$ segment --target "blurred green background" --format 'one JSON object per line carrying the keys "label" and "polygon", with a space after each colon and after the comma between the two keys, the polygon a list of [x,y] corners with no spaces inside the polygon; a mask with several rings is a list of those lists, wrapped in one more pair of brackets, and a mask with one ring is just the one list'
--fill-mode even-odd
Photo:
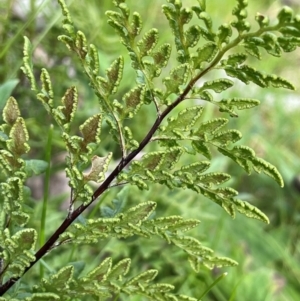
{"label": "blurred green background", "polygon": [[[219,156],[214,159],[212,169],[228,172],[234,177],[230,185],[240,192],[240,198],[256,205],[269,216],[271,223],[267,226],[257,221],[240,216],[233,220],[220,208],[203,197],[189,191],[171,191],[161,186],[154,186],[147,192],[141,192],[134,188],[124,191],[119,199],[125,208],[146,200],[157,201],[156,216],[164,216],[176,214],[201,220],[200,226],[189,234],[198,238],[205,245],[214,249],[217,255],[227,256],[239,262],[238,268],[203,270],[197,275],[190,268],[185,254],[159,240],[134,239],[117,241],[110,239],[92,247],[82,246],[77,248],[63,247],[51,253],[43,263],[49,273],[65,264],[70,260],[76,262],[77,274],[97,265],[104,257],[112,255],[115,260],[128,256],[133,259],[131,275],[149,268],[157,268],[160,272],[158,277],[159,281],[173,283],[179,292],[198,298],[223,272],[229,273],[202,299],[208,301],[293,301],[300,300],[300,112],[299,93],[278,89],[261,89],[256,86],[238,83],[221,97],[247,97],[261,99],[261,105],[257,108],[240,113],[239,118],[232,119],[230,127],[239,129],[243,134],[242,144],[251,146],[257,154],[278,167],[285,181],[285,186],[282,190],[270,179],[262,175],[247,176],[244,171],[226,158]],[[46,67],[51,75],[57,103],[68,87],[75,84],[79,90],[80,103],[74,127],[74,133],[85,119],[98,110],[97,101],[76,59],[56,37],[63,33],[61,27],[61,12],[56,2],[31,0],[26,1],[0,0],[0,111],[11,94],[17,99],[29,130],[32,148],[29,156],[36,159],[43,159],[45,155],[45,138],[48,133],[49,125],[53,122],[30,89],[29,84],[21,72],[22,59],[23,35],[27,36],[33,43],[35,50],[33,55],[34,67],[37,78],[42,67]],[[76,26],[85,33],[89,42],[95,44],[99,50],[101,73],[118,55],[124,55],[126,64],[119,96],[134,85],[135,75],[130,69],[130,62],[125,49],[112,29],[106,23],[105,10],[113,9],[112,0],[97,0],[81,1],[71,0],[67,3]],[[64,150],[59,131],[56,127],[54,133],[52,176],[52,189],[47,221],[48,234],[52,233],[64,217],[64,201],[69,192],[62,177]],[[300,90],[300,51],[276,59],[266,55],[262,61],[250,59],[249,64],[266,72],[275,73],[291,81]],[[128,5],[141,14],[144,22],[144,31],[155,26],[160,31],[160,43],[167,41],[172,42],[167,22],[161,11],[162,0],[141,1],[127,0]],[[298,1],[249,1],[249,19],[253,22],[256,11],[274,18],[281,5],[292,5],[296,11],[300,11]],[[231,11],[236,1],[209,0],[207,6],[216,26],[231,20]],[[154,112],[145,106],[131,124],[134,130],[138,142],[147,132],[155,117]],[[36,208],[31,222],[32,226],[39,227],[43,180],[39,178],[31,182],[33,196],[31,205]],[[114,160],[118,161],[119,149],[107,136],[104,127],[100,152],[114,151]],[[106,193],[101,200],[103,206],[110,206],[119,190],[115,189]],[[26,283],[30,286],[38,279],[38,268],[25,275]],[[206,106],[205,118],[222,115],[213,106]],[[101,216],[101,208],[96,207],[89,215]],[[196,0],[183,0],[184,5],[194,5]],[[173,59],[167,68],[176,63],[173,48]],[[140,296],[129,300],[143,300]]]}

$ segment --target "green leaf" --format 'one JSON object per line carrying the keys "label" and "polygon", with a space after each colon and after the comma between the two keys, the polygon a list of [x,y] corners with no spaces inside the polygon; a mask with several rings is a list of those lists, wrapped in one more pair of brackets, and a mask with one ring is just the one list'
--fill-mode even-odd
{"label": "green leaf", "polygon": [[198,301],[198,299],[184,295],[180,294],[176,294],[176,297],[178,301]]}
{"label": "green leaf", "polygon": [[17,79],[11,79],[13,80],[8,80],[2,84],[0,86],[0,110],[3,108],[8,98],[11,96],[12,92],[19,82],[19,80]]}
{"label": "green leaf", "polygon": [[268,53],[276,57],[280,57],[282,55],[282,51],[278,42],[277,41],[277,37],[276,35],[272,33],[267,32],[262,35],[262,39],[264,40],[264,47]]}
{"label": "green leaf", "polygon": [[201,136],[207,133],[215,134],[218,131],[228,123],[228,119],[222,118],[214,118],[216,119],[209,120],[200,124],[200,127],[196,130],[194,134],[198,136]]}
{"label": "green leaf", "polygon": [[199,255],[210,254],[214,252],[210,249],[201,245],[201,243],[196,239],[192,237],[189,237],[186,236],[182,237],[175,237],[170,240],[177,246],[182,249],[186,252],[190,254],[197,255]]}
{"label": "green leaf", "polygon": [[[148,61],[144,60],[143,62],[144,68],[146,72],[148,78],[152,79],[153,77],[157,77],[161,74],[162,70],[167,64],[170,57],[171,52],[171,48],[170,44],[162,44],[156,51],[152,51],[150,55],[153,59],[153,62]],[[138,75],[138,79],[137,82],[140,83],[145,84],[146,82],[144,75],[141,71],[137,70]]]}
{"label": "green leaf", "polygon": [[52,275],[49,281],[49,284],[50,288],[55,288],[55,290],[59,292],[60,290],[67,289],[68,287],[69,282],[71,281],[73,276],[74,268],[72,265],[70,265],[60,269],[56,274]]}
{"label": "green leaf", "polygon": [[180,17],[179,21],[181,25],[188,24],[191,20],[193,15],[192,11],[188,8],[182,8],[180,11]]}
{"label": "green leaf", "polygon": [[251,167],[250,163],[252,163],[253,169],[258,173],[262,172],[274,179],[282,188],[284,184],[282,177],[276,168],[271,164],[262,159],[255,156],[255,152],[250,148],[246,146],[236,146],[231,150],[226,150],[222,148],[217,149],[223,154],[231,158],[232,159],[246,170],[249,175],[251,172]]}
{"label": "green leaf", "polygon": [[188,255],[188,260],[190,264],[190,265],[195,272],[198,273],[201,269],[203,262],[201,257],[190,255],[189,257]]}
{"label": "green leaf", "polygon": [[192,143],[192,147],[193,147],[195,151],[201,154],[206,157],[206,158],[210,160],[211,158],[211,152],[207,145],[202,141],[193,141]]}
{"label": "green leaf", "polygon": [[200,38],[201,34],[201,30],[199,26],[197,25],[192,25],[185,31],[186,47],[190,47],[191,48],[196,46]]}
{"label": "green leaf", "polygon": [[79,128],[83,136],[83,145],[85,146],[90,143],[98,143],[100,140],[101,123],[102,121],[101,114],[97,114],[93,116],[92,116],[85,121]]}
{"label": "green leaf", "polygon": [[245,39],[245,43],[258,46],[259,47],[264,47],[265,45],[265,44],[264,40],[260,37],[249,37]]}
{"label": "green leaf", "polygon": [[115,93],[116,92],[121,80],[123,75],[124,61],[122,57],[121,56],[117,59],[116,59],[106,71],[107,81],[108,81],[107,94],[110,95]]}
{"label": "green leaf", "polygon": [[64,115],[64,119],[62,120],[63,124],[65,124],[69,126],[69,123],[73,120],[75,113],[77,109],[78,101],[78,94],[77,90],[75,86],[72,87],[67,89],[67,90],[62,99],[63,106],[61,109],[62,114]]}
{"label": "green leaf", "polygon": [[137,87],[133,88],[127,93],[124,96],[122,100],[125,104],[126,106],[123,114],[129,118],[132,118],[138,111],[145,101],[146,87],[145,85],[138,85]]}
{"label": "green leaf", "polygon": [[140,190],[148,190],[149,188],[145,181],[142,178],[141,180],[141,176],[137,175],[135,175],[131,177],[131,180],[133,184],[137,186]]}
{"label": "green leaf", "polygon": [[154,280],[158,273],[158,271],[153,269],[151,270],[147,270],[147,271],[140,274],[130,279],[129,280],[125,285],[126,287],[130,286],[137,285],[140,283],[148,283]]}
{"label": "green leaf", "polygon": [[172,4],[164,5],[162,6],[163,12],[167,18],[169,22],[169,26],[171,27],[175,40],[175,44],[177,52],[177,60],[181,63],[185,63],[191,58],[188,51],[188,47],[186,44],[186,40],[184,34],[184,28],[183,28],[185,24],[189,23],[192,17],[192,12],[190,9],[182,8],[181,9],[182,5],[181,1],[171,1]]}
{"label": "green leaf", "polygon": [[210,89],[217,93],[220,93],[233,86],[234,84],[234,82],[230,80],[222,78],[221,79],[217,79],[212,81],[208,81],[204,83],[201,89],[202,90],[206,89]]}
{"label": "green leaf", "polygon": [[165,157],[164,155],[163,161],[161,166],[162,170],[170,170],[176,164],[183,153],[183,149],[179,147],[172,147],[165,152]]}
{"label": "green leaf", "polygon": [[208,13],[204,11],[202,12],[198,15],[199,19],[203,20],[204,23],[206,27],[209,31],[212,29],[212,19]]}
{"label": "green leaf", "polygon": [[255,17],[255,19],[258,23],[260,27],[260,28],[264,28],[269,25],[269,19],[268,17],[263,15],[259,13],[257,13]]}
{"label": "green leaf", "polygon": [[30,228],[20,230],[10,237],[10,233],[7,227],[2,234],[4,236],[4,240],[3,251],[1,249],[1,257],[5,259],[5,263],[7,266],[5,272],[8,275],[15,277],[21,276],[23,273],[26,267],[30,266],[30,262],[35,261],[34,250],[37,238],[37,234],[35,230]]}
{"label": "green leaf", "polygon": [[201,87],[200,89],[196,88],[195,89],[194,87],[193,92],[195,92],[197,96],[203,100],[210,102],[213,102],[213,97],[211,93],[205,90],[201,92]]}
{"label": "green leaf", "polygon": [[[220,192],[218,187],[215,191],[212,186],[208,181],[208,185],[199,185],[195,187],[191,187],[191,189],[193,189],[204,196],[211,200],[220,206],[233,218],[235,218],[235,209],[234,205],[231,200],[231,199],[224,198],[224,195]],[[217,178],[217,181],[224,182],[230,178],[225,175],[224,176],[220,175],[220,179],[218,180]],[[210,180],[209,176],[207,180]]]}
{"label": "green leaf", "polygon": [[106,217],[115,217],[115,216],[123,211],[124,207],[127,202],[128,196],[128,192],[129,188],[128,186],[124,186],[117,194],[115,198],[112,201],[110,206],[103,206],[100,208],[101,212],[101,216]]}
{"label": "green leaf", "polygon": [[285,79],[282,78],[275,75],[270,75],[266,76],[266,78],[268,85],[270,85],[276,88],[284,88],[292,90],[295,90],[295,88],[290,82]]}
{"label": "green leaf", "polygon": [[138,148],[139,144],[136,140],[133,139],[133,135],[129,127],[126,126],[122,129],[124,130],[124,134],[125,142],[126,140],[125,146],[129,148],[127,149],[134,149]]}
{"label": "green leaf", "polygon": [[182,166],[180,170],[176,172],[175,171],[175,175],[183,172],[187,172],[193,174],[193,175],[197,175],[207,170],[210,166],[210,161],[202,161],[198,162],[195,162],[188,165]]}
{"label": "green leaf", "polygon": [[[58,35],[58,40],[64,43],[65,44],[69,51],[74,51],[74,42],[72,38],[66,35],[60,35],[59,37]],[[72,27],[68,26],[66,27],[70,28]]]}
{"label": "green leaf", "polygon": [[37,235],[36,230],[27,228],[19,231],[11,237],[19,246],[22,246],[22,249],[25,250],[34,250],[37,238]]}
{"label": "green leaf", "polygon": [[226,24],[222,24],[218,29],[217,35],[218,39],[218,43],[221,47],[223,43],[229,43],[230,38],[232,35],[232,30],[230,25],[225,23]]}
{"label": "green leaf", "polygon": [[216,55],[218,51],[218,48],[216,44],[212,42],[208,42],[210,43],[207,43],[203,46],[197,49],[197,56],[195,56],[191,59],[193,59],[193,65],[195,69],[200,69],[203,62],[211,62]]}
{"label": "green leaf", "polygon": [[269,224],[269,220],[267,216],[261,211],[256,207],[247,202],[237,199],[233,199],[232,201],[233,201],[237,210],[242,214],[243,214],[248,217],[260,220],[268,224]]}
{"label": "green leaf", "polygon": [[31,60],[32,54],[32,45],[29,39],[25,36],[24,37],[24,41],[23,56],[24,54],[23,61],[23,66],[20,68],[29,80],[31,85],[31,90],[36,91],[37,89],[35,78],[32,67],[32,58]]}
{"label": "green leaf", "polygon": [[230,180],[231,176],[228,174],[224,173],[212,172],[213,173],[208,173],[197,177],[197,182],[201,184],[203,184],[207,186],[218,185],[222,184]]}
{"label": "green leaf", "polygon": [[206,0],[197,0],[198,3],[197,6],[193,6],[192,9],[198,16],[201,12],[206,11]]}
{"label": "green leaf", "polygon": [[42,68],[41,76],[40,77],[42,85],[42,88],[41,93],[43,94],[43,98],[44,102],[48,104],[50,108],[53,104],[53,99],[54,95],[52,87],[52,85],[49,73],[48,72],[45,68]]}
{"label": "green leaf", "polygon": [[130,11],[126,3],[124,2],[126,1],[118,0],[118,2],[121,2],[116,6],[121,10],[124,20],[128,21],[130,15]]}
{"label": "green leaf", "polygon": [[143,57],[150,54],[157,44],[158,40],[158,33],[157,29],[153,28],[146,33],[145,33],[143,37],[137,44],[138,47],[140,52],[140,56]]}
{"label": "green leaf", "polygon": [[41,174],[45,172],[48,166],[48,163],[45,161],[36,159],[32,159],[30,160],[25,160],[25,170],[27,177],[32,177],[33,175],[37,175]]}
{"label": "green leaf", "polygon": [[16,121],[19,116],[20,118],[20,112],[17,101],[16,100],[14,97],[9,97],[3,110],[3,119],[8,125],[13,126],[13,125]]}
{"label": "green leaf", "polygon": [[149,221],[149,224],[153,225],[153,226],[158,228],[161,231],[165,231],[174,233],[178,234],[178,231],[183,232],[185,232],[199,225],[200,221],[193,219],[184,219],[180,216],[169,216],[167,217],[163,217],[154,219]]}
{"label": "green leaf", "polygon": [[124,277],[128,272],[130,268],[131,263],[131,259],[130,261],[129,257],[118,262],[111,270],[108,274],[107,278],[110,280],[116,279],[121,280],[123,275]]}
{"label": "green leaf", "polygon": [[237,262],[229,258],[225,257],[212,257],[208,256],[210,257],[206,257],[204,261],[204,264],[207,268],[212,269],[215,267],[219,267],[233,266],[237,266],[238,264]]}
{"label": "green leaf", "polygon": [[246,84],[249,84],[249,80],[248,80],[246,75],[241,71],[237,68],[229,66],[226,66],[224,69],[227,75],[231,77],[237,78]]}
{"label": "green leaf", "polygon": [[98,51],[94,44],[90,44],[88,56],[89,56],[89,64],[92,71],[93,69],[93,73],[96,77],[98,75],[99,71],[99,60]]}
{"label": "green leaf", "polygon": [[156,151],[158,152],[151,152],[146,154],[142,157],[140,161],[133,161],[131,165],[131,168],[134,170],[138,170],[146,168],[147,169],[151,171],[159,170],[162,163],[163,159],[165,155],[165,152],[161,151]]}
{"label": "green leaf", "polygon": [[63,15],[65,17],[63,21],[64,25],[72,25],[73,23],[68,9],[64,1],[62,0],[58,0],[59,5],[60,4]]}
{"label": "green leaf", "polygon": [[154,211],[156,207],[156,203],[154,202],[144,202],[132,208],[131,208],[125,212],[123,218],[122,216],[122,220],[137,223],[147,220],[149,217]]}
{"label": "green leaf", "polygon": [[101,264],[93,270],[89,272],[89,273],[86,278],[87,278],[88,281],[93,280],[94,280],[100,283],[101,281],[106,280],[107,276],[110,272],[112,265],[112,259],[109,257],[104,260],[103,260]]}
{"label": "green leaf", "polygon": [[241,71],[245,74],[248,81],[251,81],[259,86],[263,88],[267,87],[268,85],[265,79],[265,75],[261,72],[256,70],[256,69],[246,65],[242,65],[239,69]]}
{"label": "green leaf", "polygon": [[105,157],[93,156],[92,161],[92,165],[91,169],[88,173],[84,173],[83,175],[86,182],[90,181],[94,181],[97,183],[101,183],[105,178],[105,173],[107,170],[112,157],[112,153],[111,152]]}
{"label": "green leaf", "polygon": [[214,190],[217,194],[219,196],[222,198],[232,198],[238,195],[238,192],[235,190],[229,187],[220,187],[222,188],[217,188]]}
{"label": "green leaf", "polygon": [[[108,20],[107,22],[110,26],[114,28],[118,35],[122,38],[122,39],[124,43],[127,39],[128,35],[128,30],[124,29],[124,24],[123,16],[119,13],[112,11],[106,11],[105,13],[108,18]],[[134,35],[134,30],[133,33]]]}
{"label": "green leaf", "polygon": [[215,191],[213,192],[214,196],[209,198],[214,201],[218,204],[234,219],[236,215],[235,210],[234,204],[233,204],[231,199],[219,199],[219,195],[215,193]]}
{"label": "green leaf", "polygon": [[169,60],[171,52],[171,45],[166,43],[164,44],[162,44],[157,50],[152,52],[152,56],[155,64],[158,68],[162,68],[166,66]]}
{"label": "green leaf", "polygon": [[155,283],[149,286],[149,290],[153,291],[156,295],[157,294],[163,293],[164,295],[165,296],[169,299],[166,298],[167,301],[168,299],[173,301],[177,300],[177,298],[175,296],[167,294],[169,291],[174,290],[175,287],[173,285],[166,283]]}
{"label": "green leaf", "polygon": [[241,139],[242,138],[242,134],[239,131],[235,130],[225,130],[227,131],[220,132],[215,134],[211,140],[212,141],[215,143],[219,143],[224,146],[226,146],[230,143],[234,143]]}
{"label": "green leaf", "polygon": [[245,65],[244,65],[239,68],[231,69],[230,70],[227,66],[225,69],[226,73],[230,76],[236,77],[238,78],[247,84],[251,81],[256,84],[264,88],[265,87],[272,86],[278,88],[278,87],[282,87],[293,90],[295,89],[293,85],[291,83],[284,79],[275,75],[267,75],[260,72],[255,69]]}
{"label": "green leaf", "polygon": [[260,60],[261,58],[261,53],[258,47],[254,44],[249,43],[245,43],[244,48],[247,53],[255,57]]}
{"label": "green leaf", "polygon": [[216,34],[214,33],[210,30],[206,29],[202,27],[200,27],[201,33],[201,35],[205,40],[215,43],[216,39]]}
{"label": "green leaf", "polygon": [[242,64],[246,61],[247,57],[248,56],[243,53],[237,53],[229,55],[227,59],[221,61],[223,65],[229,65],[235,67]]}
{"label": "green leaf", "polygon": [[[12,177],[6,177],[6,179],[0,183],[0,192],[2,197],[2,201],[3,205],[2,210],[7,216],[9,216],[12,223],[22,227],[28,222],[29,216],[23,205],[26,197],[28,197],[30,193],[29,190],[24,184],[26,177],[23,166],[23,161],[19,159],[18,161],[11,159],[14,159],[13,155],[7,151],[1,150],[0,152],[2,164],[5,165],[8,174],[12,172],[15,167],[15,171]],[[8,166],[10,160],[12,160],[12,164]],[[1,235],[0,237],[0,244],[1,242]]]}
{"label": "green leaf", "polygon": [[248,159],[256,156],[254,150],[247,146],[240,145],[238,146],[234,146],[232,150],[232,154],[238,158]]}
{"label": "green leaf", "polygon": [[[290,37],[299,38],[300,36],[300,30],[297,28],[287,25],[288,26],[282,27],[279,29],[280,33],[281,33],[285,36],[283,37]],[[280,38],[279,36],[278,39]]]}
{"label": "green leaf", "polygon": [[84,33],[80,31],[77,31],[75,39],[75,45],[77,49],[76,53],[78,54],[81,59],[85,59],[86,55],[87,55],[88,51],[87,41]]}
{"label": "green leaf", "polygon": [[[18,167],[19,169],[20,165],[14,159],[14,155],[9,151],[4,149],[0,149],[0,157],[1,167],[7,171],[8,173],[12,173],[14,167]],[[6,141],[8,145],[8,148],[11,141],[10,139],[6,139]]]}
{"label": "green leaf", "polygon": [[239,110],[249,109],[259,105],[260,103],[260,101],[255,99],[241,98],[233,98],[229,99],[223,99],[218,103],[220,112],[227,112],[234,116],[237,116],[233,109],[235,108]]}
{"label": "green leaf", "polygon": [[197,0],[200,8],[202,11],[206,11],[206,0]]}
{"label": "green leaf", "polygon": [[237,17],[237,21],[232,22],[231,25],[236,28],[239,33],[241,33],[245,31],[249,31],[250,29],[250,24],[244,20],[246,19],[248,14],[246,9],[248,5],[248,1],[246,0],[238,0],[237,3],[232,12],[233,15]]}
{"label": "green leaf", "polygon": [[131,165],[132,170],[132,174],[138,171],[142,171],[145,172],[145,170],[153,171],[157,171],[167,169],[171,169],[175,163],[179,160],[179,158],[183,152],[182,148],[178,147],[173,147],[165,151],[161,151],[151,152],[146,154],[142,157],[140,161],[133,161]]}
{"label": "green leaf", "polygon": [[250,157],[249,160],[253,163],[253,167],[256,172],[258,173],[262,172],[274,179],[282,188],[284,185],[284,183],[282,177],[275,166],[274,166],[261,158],[254,157]]}
{"label": "green leaf", "polygon": [[16,121],[12,127],[9,134],[10,139],[7,144],[8,149],[14,154],[19,157],[20,156],[26,153],[30,150],[30,148],[27,142],[29,138],[27,129],[23,118],[22,117],[18,117]]}
{"label": "green leaf", "polygon": [[251,26],[249,22],[242,20],[239,21],[235,22],[236,21],[232,22],[231,21],[231,26],[236,28],[239,33],[248,32],[250,30]]}
{"label": "green leaf", "polygon": [[278,37],[277,42],[278,40],[278,43],[284,52],[289,52],[294,51],[298,46],[299,48],[300,42],[300,38],[290,37]]}
{"label": "green leaf", "polygon": [[73,277],[76,279],[78,278],[81,273],[82,273],[85,268],[87,264],[85,261],[80,261],[81,260],[77,261],[71,262],[68,263],[74,267]]}
{"label": "green leaf", "polygon": [[230,150],[222,148],[218,148],[218,151],[224,155],[230,158],[243,168],[249,174],[251,174],[251,165],[249,160],[248,159],[253,156],[255,156],[255,155],[254,151],[250,148],[245,146],[236,146],[231,150]]}
{"label": "green leaf", "polygon": [[135,11],[132,15],[131,30],[131,34],[135,36],[139,35],[141,31],[142,27],[142,20],[140,14],[136,12]]}
{"label": "green leaf", "polygon": [[1,142],[5,142],[10,138],[2,131],[0,131],[0,140]]}
{"label": "green leaf", "polygon": [[284,6],[278,14],[277,16],[279,23],[279,24],[290,23],[293,17],[294,12],[293,12],[292,8],[288,7],[289,6]]}
{"label": "green leaf", "polygon": [[189,65],[187,64],[182,64],[177,67],[173,68],[170,73],[170,76],[165,78],[163,81],[167,89],[168,94],[175,93],[180,93],[180,86],[184,85],[186,82],[188,77]]}
{"label": "green leaf", "polygon": [[187,131],[189,131],[199,119],[201,116],[203,111],[203,107],[201,106],[194,106],[185,109],[180,112],[176,118],[172,118],[168,119],[168,123],[166,127],[162,128],[162,130],[164,134],[173,133],[174,130]]}

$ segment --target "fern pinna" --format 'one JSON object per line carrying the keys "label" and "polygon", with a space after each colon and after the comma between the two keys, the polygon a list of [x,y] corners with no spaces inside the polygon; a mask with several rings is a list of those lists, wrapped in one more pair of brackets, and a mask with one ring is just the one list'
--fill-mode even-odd
{"label": "fern pinna", "polygon": [[[92,204],[96,203],[107,190],[114,187],[134,185],[145,191],[154,183],[164,185],[172,189],[189,189],[209,199],[219,205],[234,219],[236,212],[269,223],[267,216],[256,207],[238,198],[238,192],[232,188],[224,185],[231,177],[228,173],[209,171],[213,156],[217,152],[230,158],[249,174],[253,171],[266,174],[283,187],[283,180],[276,167],[256,155],[253,149],[244,145],[234,145],[243,137],[239,131],[226,126],[230,118],[237,118],[240,110],[250,109],[260,104],[256,99],[239,97],[221,98],[217,95],[234,86],[236,80],[246,84],[253,83],[263,88],[269,87],[294,89],[293,85],[279,76],[258,71],[246,63],[249,56],[259,59],[267,55],[278,57],[284,52],[294,51],[300,43],[300,17],[294,14],[291,8],[283,7],[272,24],[266,15],[256,14],[256,29],[252,30],[247,18],[247,0],[238,0],[232,12],[234,19],[216,28],[203,0],[195,1],[195,5],[189,8],[184,6],[180,0],[168,0],[161,8],[167,19],[174,39],[174,52],[178,65],[169,70],[169,62],[172,50],[172,43],[159,43],[159,31],[153,28],[144,32],[140,14],[136,12],[131,13],[125,0],[114,0],[115,11],[106,11],[109,25],[115,29],[128,53],[132,67],[136,73],[136,84],[121,97],[117,97],[124,70],[124,59],[121,55],[113,61],[108,69],[102,75],[97,46],[88,43],[84,33],[76,29],[64,0],[58,0],[64,16],[63,27],[65,34],[58,37],[79,60],[90,85],[99,101],[99,111],[84,122],[75,134],[72,123],[76,115],[78,104],[78,92],[76,86],[69,87],[61,99],[61,105],[56,106],[54,99],[59,97],[53,93],[50,73],[45,68],[41,70],[40,85],[35,78],[31,59],[32,47],[29,39],[25,37],[23,71],[31,83],[31,88],[60,129],[67,153],[65,168],[71,191],[69,209],[63,222],[40,248],[36,249],[38,230],[27,226],[30,216],[26,201],[29,195],[25,180],[50,168],[46,161],[24,159],[29,150],[27,129],[15,99],[10,96],[3,111],[4,122],[1,126],[1,140],[0,161],[5,177],[1,183],[0,280],[0,300],[83,300],[90,297],[94,300],[107,300],[113,296],[116,301],[120,294],[145,296],[151,300],[197,300],[196,298],[174,293],[174,285],[154,282],[158,270],[150,269],[132,277],[127,276],[131,262],[129,257],[114,263],[111,257],[107,257],[95,268],[81,277],[75,276],[73,264],[65,266],[27,291],[9,289],[26,273],[49,252],[65,244],[93,244],[105,238],[113,237],[120,239],[136,236],[150,238],[157,236],[184,251],[193,270],[197,273],[203,265],[209,268],[237,265],[233,259],[214,256],[213,250],[202,245],[196,238],[187,236],[185,232],[199,225],[198,220],[173,216],[157,217],[153,214],[158,204],[148,199],[132,207],[96,218],[84,218],[82,214]],[[142,106],[154,106],[157,117],[142,140],[138,141],[128,121],[135,118]],[[114,154],[107,152],[105,156],[99,156],[96,151],[100,141],[101,128],[104,123],[108,126],[110,138],[119,145],[121,157],[114,169],[108,169]],[[216,106],[222,114],[208,120],[202,116],[208,106]],[[216,76],[215,80],[205,80],[205,76],[216,70],[223,70],[223,77]],[[148,151],[146,147],[151,144],[155,146],[155,151]],[[93,189],[90,182],[98,183],[97,189]],[[183,157],[190,157],[188,165]]]}

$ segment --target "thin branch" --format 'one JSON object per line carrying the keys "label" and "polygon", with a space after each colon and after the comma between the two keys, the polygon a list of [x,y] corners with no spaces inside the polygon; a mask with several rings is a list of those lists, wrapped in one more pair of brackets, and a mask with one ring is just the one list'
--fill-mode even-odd
{"label": "thin branch", "polygon": [[71,192],[70,196],[71,196],[70,198],[68,212],[68,217],[71,215],[74,209],[74,203],[75,201],[74,196],[74,192],[73,188],[71,188]]}
{"label": "thin branch", "polygon": [[120,183],[114,184],[109,186],[109,188],[112,188],[122,186],[130,183],[128,182],[122,182]]}
{"label": "thin branch", "polygon": [[117,124],[119,134],[120,138],[121,149],[122,157],[123,158],[127,157],[126,156],[126,150],[125,141],[122,131],[120,123],[116,116],[115,116],[113,112],[112,111],[112,115],[113,115],[115,120]]}
{"label": "thin branch", "polygon": [[[180,103],[184,100],[186,96],[190,91],[198,79],[208,72],[213,66],[210,65],[189,82],[187,86],[181,95],[157,117],[153,125],[145,137],[140,144],[138,148],[134,150],[124,158],[121,159],[119,163],[116,167],[101,185],[95,191],[90,202],[85,204],[81,205],[70,214],[62,223],[54,233],[42,247],[37,251],[35,255],[35,259],[24,271],[23,275],[33,267],[54,245],[57,240],[61,234],[65,232],[68,227],[72,224],[77,217],[81,214],[104,192],[109,188],[113,180],[114,180],[127,164],[131,162],[143,149],[149,142],[161,123],[168,114]],[[22,277],[20,276],[18,277],[13,277],[6,281],[0,288],[0,297],[17,281]]]}
{"label": "thin branch", "polygon": [[[240,35],[220,50],[218,54],[209,65],[209,66],[192,78],[187,85],[182,94],[178,96],[176,100],[165,109],[156,119],[150,130],[141,142],[138,148],[134,150],[125,157],[122,158],[117,166],[100,186],[95,191],[89,203],[83,204],[73,211],[62,223],[54,233],[42,247],[35,253],[35,259],[24,271],[23,275],[33,267],[35,263],[39,261],[55,244],[60,235],[65,232],[68,227],[72,224],[77,217],[81,214],[104,192],[110,187],[110,185],[127,164],[131,162],[144,148],[150,141],[156,131],[166,116],[184,100],[195,84],[195,83],[213,68],[221,59],[226,52],[237,45],[242,40],[248,37],[260,35],[265,31],[276,30],[277,26],[260,28],[257,32]],[[18,277],[13,277],[7,280],[4,284],[0,286],[0,297],[17,281],[22,277]]]}
{"label": "thin branch", "polygon": [[[156,112],[158,116],[161,114],[159,107],[159,105],[155,97],[156,96],[152,96],[153,98],[153,103],[154,103],[156,108]],[[152,94],[152,90],[151,93]]]}

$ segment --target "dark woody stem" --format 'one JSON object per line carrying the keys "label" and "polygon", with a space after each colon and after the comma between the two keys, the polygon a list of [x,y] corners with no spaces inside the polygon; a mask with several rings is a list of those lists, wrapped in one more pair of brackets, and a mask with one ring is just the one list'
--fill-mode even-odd
{"label": "dark woody stem", "polygon": [[[197,81],[218,63],[219,59],[216,59],[205,69],[192,79],[190,80],[188,84],[184,90],[171,105],[168,106],[156,119],[153,125],[147,134],[139,145],[139,147],[131,152],[126,157],[121,159],[119,163],[116,167],[101,185],[97,188],[92,197],[89,203],[80,205],[77,209],[70,213],[62,223],[47,241],[35,254],[35,261],[31,262],[29,266],[24,271],[23,275],[28,271],[44,256],[49,252],[61,234],[65,232],[68,227],[72,224],[77,217],[81,214],[104,192],[108,189],[110,185],[123,169],[128,164],[140,153],[149,142],[166,116],[178,105],[184,100],[193,87]],[[8,279],[4,284],[0,286],[0,296],[1,296],[21,278],[21,276],[15,277]]]}

